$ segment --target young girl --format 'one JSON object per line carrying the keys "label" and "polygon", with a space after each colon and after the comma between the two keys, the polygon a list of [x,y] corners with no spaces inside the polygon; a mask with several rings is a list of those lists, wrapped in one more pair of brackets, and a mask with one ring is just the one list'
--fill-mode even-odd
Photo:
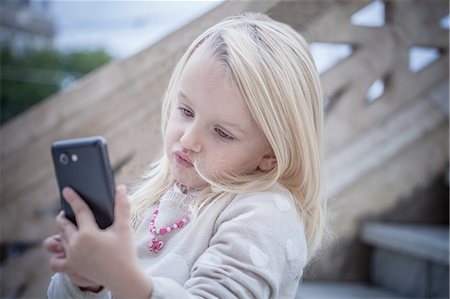
{"label": "young girl", "polygon": [[320,195],[322,181],[321,164],[322,94],[316,69],[306,41],[290,27],[260,14],[246,14],[224,20],[206,31],[195,40],[176,66],[163,102],[162,125],[164,148],[162,157],[154,163],[136,190],[130,196],[131,208],[123,185],[116,188],[115,221],[109,229],[99,229],[90,210],[72,189],[66,188],[62,193],[74,210],[79,226],[75,227],[62,213],[56,219],[61,234],[47,238],[43,246],[51,253],[50,266],[57,273],[52,279],[47,292],[50,298],[232,298],[294,298],[305,266],[318,247],[322,236],[325,204]]}

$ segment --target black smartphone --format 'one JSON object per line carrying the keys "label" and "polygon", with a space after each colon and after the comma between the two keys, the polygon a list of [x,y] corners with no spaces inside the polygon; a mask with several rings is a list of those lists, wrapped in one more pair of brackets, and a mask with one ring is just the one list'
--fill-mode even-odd
{"label": "black smartphone", "polygon": [[114,219],[114,204],[115,186],[113,174],[109,161],[106,139],[100,136],[96,136],[74,139],[60,140],[53,143],[51,147],[54,168],[59,188],[61,207],[65,212],[67,218],[76,224],[76,220],[73,211],[62,195],[62,189],[67,186],[72,188],[78,193],[91,209],[100,228],[104,229],[112,224]]}

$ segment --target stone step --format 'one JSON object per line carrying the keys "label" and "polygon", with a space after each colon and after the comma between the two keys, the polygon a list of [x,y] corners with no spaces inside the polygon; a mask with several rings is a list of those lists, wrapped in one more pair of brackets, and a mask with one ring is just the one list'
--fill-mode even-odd
{"label": "stone step", "polygon": [[449,227],[442,225],[414,224],[371,223],[367,223],[362,227],[361,238],[363,242],[372,246],[393,252],[404,254],[441,264],[449,266]]}
{"label": "stone step", "polygon": [[373,286],[363,282],[347,282],[343,283],[337,282],[302,282],[299,286],[295,299],[353,299],[370,298],[375,299],[379,298],[385,299],[404,298],[403,296],[378,287]]}
{"label": "stone step", "polygon": [[431,261],[397,253],[382,249],[376,248],[372,254],[371,263],[371,282],[382,287],[396,292],[410,298],[448,298],[449,278],[449,269],[448,265],[437,263]]}
{"label": "stone step", "polygon": [[364,243],[374,246],[371,259],[371,282],[382,287],[403,295],[409,298],[448,298],[449,278],[449,245],[448,226],[400,224],[369,223],[363,226],[361,237]]}

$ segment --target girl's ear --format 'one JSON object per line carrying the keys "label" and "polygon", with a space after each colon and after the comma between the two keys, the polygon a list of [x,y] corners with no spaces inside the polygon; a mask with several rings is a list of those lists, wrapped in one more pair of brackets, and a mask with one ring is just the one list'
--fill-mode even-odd
{"label": "girl's ear", "polygon": [[277,165],[277,161],[275,156],[272,152],[266,154],[262,157],[260,162],[258,165],[258,170],[262,171],[263,172],[267,172],[271,170]]}

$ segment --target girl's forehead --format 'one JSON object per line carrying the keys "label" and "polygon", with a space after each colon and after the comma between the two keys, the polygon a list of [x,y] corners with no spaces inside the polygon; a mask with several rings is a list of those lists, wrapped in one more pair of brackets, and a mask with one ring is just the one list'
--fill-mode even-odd
{"label": "girl's forehead", "polygon": [[221,62],[207,51],[199,49],[197,49],[189,59],[181,75],[180,82],[180,90],[187,95],[197,94],[199,96],[203,96],[210,97],[213,101],[216,97],[223,101],[244,102],[237,86],[233,81],[229,73]]}
{"label": "girl's forehead", "polygon": [[210,51],[205,46],[201,46],[195,50],[189,58],[181,75],[182,79],[186,76],[186,74],[190,75],[194,72],[196,76],[201,76],[208,75],[209,79],[217,80],[217,83],[223,84],[227,81],[232,81],[226,68],[223,62],[219,61],[216,57],[212,55]]}

